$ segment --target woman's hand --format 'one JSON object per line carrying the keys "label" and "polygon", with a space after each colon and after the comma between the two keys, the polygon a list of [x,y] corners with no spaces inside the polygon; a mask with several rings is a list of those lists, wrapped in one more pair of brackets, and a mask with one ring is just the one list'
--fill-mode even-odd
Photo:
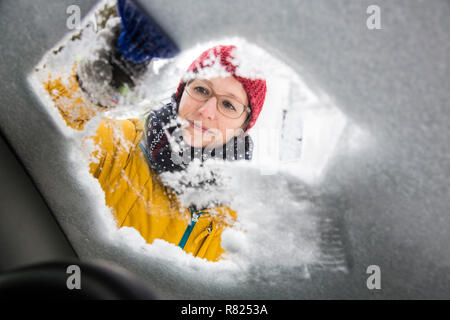
{"label": "woman's hand", "polygon": [[82,59],[77,68],[77,78],[79,85],[93,103],[101,107],[115,107],[121,98],[121,92],[135,86],[137,82],[147,70],[147,66],[150,60],[140,63],[136,63],[123,57],[118,48],[118,39],[122,30],[121,19],[116,17],[109,20],[104,29],[98,32],[96,39],[86,56]]}

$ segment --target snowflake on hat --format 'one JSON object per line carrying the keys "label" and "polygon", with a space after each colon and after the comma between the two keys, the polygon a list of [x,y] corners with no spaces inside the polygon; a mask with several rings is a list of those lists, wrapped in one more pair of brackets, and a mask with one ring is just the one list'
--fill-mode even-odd
{"label": "snowflake on hat", "polygon": [[236,46],[232,45],[220,45],[211,48],[203,52],[188,68],[184,76],[179,83],[175,96],[175,101],[179,103],[186,84],[190,80],[196,78],[201,78],[205,79],[217,77],[225,77],[232,76],[240,82],[247,94],[250,110],[251,108],[251,118],[246,130],[246,133],[254,126],[263,106],[267,89],[265,81],[259,71],[251,66],[247,61],[243,62],[243,59],[239,59],[239,52]]}

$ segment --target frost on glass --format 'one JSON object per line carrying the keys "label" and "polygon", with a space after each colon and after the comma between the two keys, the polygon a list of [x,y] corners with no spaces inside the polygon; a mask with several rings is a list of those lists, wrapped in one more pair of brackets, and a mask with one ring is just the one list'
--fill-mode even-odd
{"label": "frost on glass", "polygon": [[[30,83],[59,129],[59,134],[70,139],[71,174],[78,189],[84,190],[96,210],[84,213],[97,223],[86,227],[83,216],[71,216],[71,212],[55,212],[72,244],[82,258],[112,260],[145,277],[161,296],[177,298],[184,297],[280,297],[295,296],[301,280],[310,278],[315,269],[336,272],[336,277],[348,270],[348,253],[344,249],[345,227],[341,219],[346,209],[345,202],[336,191],[319,185],[336,151],[335,146],[344,134],[349,142],[347,152],[356,152],[365,138],[364,133],[343,114],[330,96],[295,72],[285,63],[271,55],[269,50],[253,45],[250,41],[238,37],[214,40],[208,43],[201,43],[171,59],[153,59],[142,82],[127,93],[126,98],[119,101],[116,107],[96,113],[81,131],[67,127],[42,83],[60,77],[64,83],[72,75],[74,65],[89,55],[89,48],[95,45],[96,33],[117,18],[113,13],[114,1],[101,2],[86,16],[81,30],[71,32],[45,54],[29,78]],[[207,162],[201,169],[195,161],[185,172],[162,174],[164,182],[176,189],[181,188],[180,181],[193,180],[213,169],[221,183],[202,194],[188,188],[181,190],[180,202],[202,204],[219,199],[238,212],[238,224],[223,233],[222,244],[228,255],[220,262],[209,262],[186,253],[176,246],[159,239],[148,245],[136,229],[128,227],[117,229],[109,208],[104,204],[104,194],[97,180],[88,173],[89,155],[94,145],[82,139],[93,134],[103,118],[125,119],[141,117],[152,108],[158,108],[168,101],[180,81],[191,61],[206,49],[218,44],[233,44],[249,54],[237,57],[237,62],[257,58],[246,65],[257,66],[267,81],[268,90],[264,107],[255,126],[250,132],[254,142],[253,161],[229,163],[214,161]],[[248,77],[254,69],[239,70]],[[83,233],[83,240],[73,235]]]}

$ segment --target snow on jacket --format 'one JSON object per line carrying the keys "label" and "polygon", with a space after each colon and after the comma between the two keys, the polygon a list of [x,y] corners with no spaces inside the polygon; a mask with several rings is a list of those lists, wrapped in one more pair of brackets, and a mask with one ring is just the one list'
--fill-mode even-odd
{"label": "snow on jacket", "polygon": [[[226,206],[218,206],[212,209],[196,211],[192,208],[185,208],[181,206],[174,191],[163,184],[158,175],[149,165],[146,156],[139,146],[145,132],[143,120],[139,119],[116,120],[112,119],[103,119],[92,138],[97,148],[92,153],[93,159],[90,163],[90,172],[99,182],[105,193],[105,204],[110,207],[119,228],[124,226],[136,228],[145,240],[150,244],[156,239],[162,239],[179,246],[187,252],[210,261],[218,261],[225,252],[221,245],[221,235],[225,228],[232,226],[237,216],[236,212]],[[69,79],[55,78],[49,76],[49,80],[43,83],[46,89],[67,125],[77,130],[82,130],[87,122],[103,109],[84,100],[74,74]]]}

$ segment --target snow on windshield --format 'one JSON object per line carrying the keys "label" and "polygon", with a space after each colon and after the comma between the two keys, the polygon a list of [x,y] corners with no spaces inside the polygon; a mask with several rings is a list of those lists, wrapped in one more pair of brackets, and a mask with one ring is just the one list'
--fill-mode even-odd
{"label": "snow on windshield", "polygon": [[[95,38],[94,24],[88,23],[105,3],[101,2],[86,18],[83,32],[72,32],[46,54],[30,78],[31,84],[49,115],[58,125],[60,136],[70,142],[69,153],[71,164],[70,174],[78,192],[83,192],[91,201],[94,211],[85,213],[96,223],[86,226],[84,217],[71,216],[70,212],[54,212],[81,258],[92,259],[108,259],[144,276],[161,296],[169,298],[227,298],[294,297],[301,280],[308,279],[315,268],[346,272],[347,266],[342,240],[342,226],[338,223],[345,210],[345,201],[337,193],[318,187],[334,153],[336,143],[345,133],[360,137],[358,131],[340,111],[331,98],[284,63],[262,48],[252,44],[249,40],[238,38],[217,39],[208,43],[201,43],[171,59],[153,59],[143,82],[130,93],[126,101],[120,101],[117,107],[96,115],[81,132],[69,128],[58,113],[49,96],[42,88],[42,83],[50,76],[65,79],[71,76],[73,64],[83,58]],[[104,193],[96,179],[88,173],[88,160],[89,146],[82,142],[83,138],[93,134],[101,120],[107,117],[121,119],[140,117],[151,108],[158,108],[171,97],[190,63],[204,50],[218,44],[234,44],[252,57],[258,57],[254,64],[263,71],[268,87],[266,102],[255,127],[249,132],[254,142],[253,160],[228,163],[215,161],[205,162],[205,168],[199,168],[195,162],[183,173],[193,179],[202,170],[214,170],[221,179],[221,183],[205,195],[187,190],[180,195],[181,202],[198,201],[220,198],[238,212],[238,222],[236,226],[225,231],[221,242],[227,253],[225,259],[218,262],[209,262],[186,253],[176,246],[159,239],[148,245],[136,229],[128,227],[117,228],[109,208],[104,203]],[[182,179],[180,173],[164,174],[165,182],[175,184]],[[357,138],[349,148],[359,145]]]}

